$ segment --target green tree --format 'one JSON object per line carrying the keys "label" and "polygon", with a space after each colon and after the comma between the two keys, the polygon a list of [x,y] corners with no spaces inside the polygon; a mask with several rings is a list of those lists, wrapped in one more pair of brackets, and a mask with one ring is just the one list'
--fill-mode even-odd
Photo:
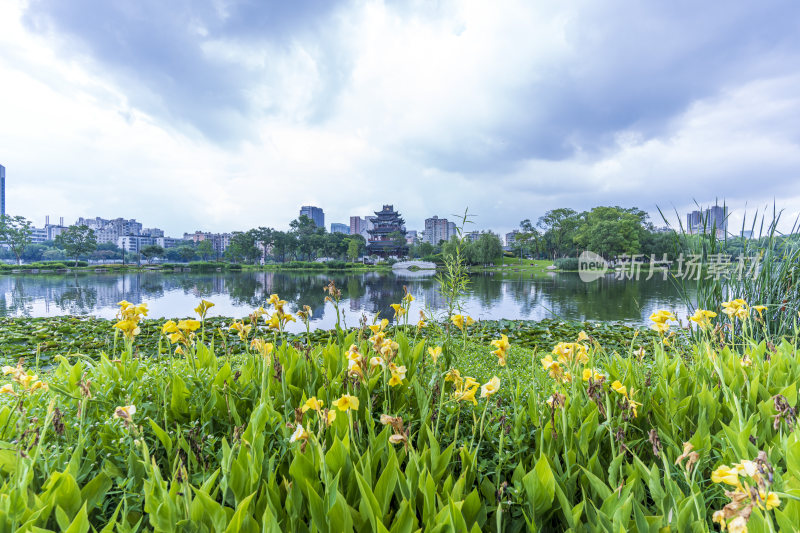
{"label": "green tree", "polygon": [[31,244],[32,228],[31,222],[21,216],[2,215],[0,218],[0,242],[6,244],[15,256],[17,260],[18,266],[22,261],[22,255],[26,247]]}
{"label": "green tree", "polygon": [[574,250],[574,235],[581,221],[580,215],[572,209],[568,208],[560,208],[549,211],[538,219],[537,226],[545,232],[544,234],[547,252],[555,258],[567,255]]}
{"label": "green tree", "polygon": [[214,248],[210,240],[203,240],[197,245],[196,252],[204,261],[208,261],[212,257],[214,256],[215,252]]}
{"label": "green tree", "polygon": [[640,252],[642,242],[647,230],[645,226],[647,214],[635,208],[627,209],[619,207],[613,207],[599,206],[583,214],[581,223],[574,235],[574,241],[580,248],[598,253],[607,258],[622,254],[636,254]]}
{"label": "green tree", "polygon": [[258,227],[258,228],[250,230],[252,233],[256,242],[261,245],[263,262],[266,262],[268,253],[274,243],[275,239],[276,230],[266,227]]}
{"label": "green tree", "polygon": [[256,238],[252,230],[245,232],[238,232],[233,235],[227,248],[225,254],[232,262],[256,262],[261,254],[256,245]]}
{"label": "green tree", "polygon": [[354,262],[358,259],[360,250],[358,241],[354,239],[348,239],[347,257],[353,262]]}
{"label": "green tree", "polygon": [[177,247],[177,251],[180,257],[184,262],[188,262],[196,258],[197,254],[194,247],[186,245]]}
{"label": "green tree", "polygon": [[165,254],[165,249],[159,245],[154,244],[148,245],[142,248],[140,252],[142,256],[146,259],[148,263],[151,263],[154,258],[159,257],[163,257]]}
{"label": "green tree", "polygon": [[296,252],[300,257],[310,261],[321,247],[324,241],[320,238],[325,232],[324,228],[318,228],[313,221],[305,215],[301,215],[298,219],[293,220],[290,224],[290,232],[294,237],[296,244]]}
{"label": "green tree", "polygon": [[55,240],[56,244],[65,250],[66,256],[75,258],[75,265],[76,267],[80,256],[93,252],[97,247],[97,241],[94,230],[85,225],[71,226],[58,235]]}
{"label": "green tree", "polygon": [[498,236],[490,232],[486,232],[481,234],[477,241],[474,242],[474,259],[477,263],[485,265],[493,262],[502,257],[503,251],[501,240]]}

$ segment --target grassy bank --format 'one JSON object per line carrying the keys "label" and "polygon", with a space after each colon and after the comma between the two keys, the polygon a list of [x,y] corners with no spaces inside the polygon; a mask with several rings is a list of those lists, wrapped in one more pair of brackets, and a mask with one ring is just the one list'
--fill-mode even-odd
{"label": "grassy bank", "polygon": [[96,272],[101,273],[158,271],[162,272],[187,271],[205,272],[218,271],[332,271],[341,272],[390,271],[391,267],[386,264],[370,265],[340,261],[334,261],[323,263],[300,261],[295,261],[262,265],[250,265],[234,263],[209,261],[199,261],[187,263],[169,263],[151,264],[145,263],[139,264],[135,263],[123,264],[118,263],[106,264],[89,264],[85,261],[80,261],[77,266],[72,262],[57,262],[42,262],[19,265],[0,264],[0,274],[51,274],[77,272]]}
{"label": "grassy bank", "polygon": [[[242,322],[203,320],[208,306],[199,305],[195,319],[161,324],[143,320],[141,306],[125,305],[110,341],[108,321],[32,321],[34,336],[69,354],[68,339],[85,340],[84,355],[56,356],[51,369],[35,377],[35,358],[7,368],[0,401],[0,523],[4,530],[135,531],[562,531],[710,531],[716,519],[737,531],[790,531],[800,520],[800,440],[795,426],[798,382],[797,336],[757,343],[745,332],[759,326],[759,315],[746,306],[714,319],[717,330],[704,321],[695,334],[670,331],[668,315],[655,315],[662,336],[600,326],[583,334],[573,325],[553,322],[544,327],[518,322],[467,325],[466,317],[404,329],[377,324],[369,329],[290,337],[280,332],[291,317],[276,296],[270,309]],[[25,324],[5,321],[1,331],[18,328],[3,340],[4,350],[28,336]],[[744,335],[720,336],[734,320],[744,324]]]}

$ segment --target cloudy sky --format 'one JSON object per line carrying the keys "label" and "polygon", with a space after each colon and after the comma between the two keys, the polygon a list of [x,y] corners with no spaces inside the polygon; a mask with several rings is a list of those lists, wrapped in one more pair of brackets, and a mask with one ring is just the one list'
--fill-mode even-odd
{"label": "cloudy sky", "polygon": [[478,229],[510,230],[525,218],[535,219],[554,207],[586,209],[596,205],[638,206],[658,216],[657,208],[684,213],[695,201],[705,205],[718,199],[733,207],[732,222],[775,201],[790,226],[800,210],[800,7],[795,0],[729,1],[436,1],[85,0],[1,0],[0,5],[0,163],[7,167],[7,209],[42,224],[46,214],[72,221],[79,216],[132,217],[175,235],[196,229],[226,231],[264,225],[285,229],[303,203],[322,206],[329,225],[392,203],[403,213],[410,229],[421,228],[425,217],[463,212],[468,206]]}

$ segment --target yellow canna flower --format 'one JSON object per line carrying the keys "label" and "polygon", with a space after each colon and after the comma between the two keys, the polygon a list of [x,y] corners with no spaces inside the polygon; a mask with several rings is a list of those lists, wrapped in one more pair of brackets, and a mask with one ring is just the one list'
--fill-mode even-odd
{"label": "yellow canna flower", "polygon": [[331,425],[336,418],[336,411],[332,410],[328,410],[326,415],[327,425]]}
{"label": "yellow canna flower", "polygon": [[185,332],[193,332],[197,330],[202,326],[202,322],[192,319],[186,319],[184,320],[180,320],[177,325],[178,329]]}
{"label": "yellow canna flower", "polygon": [[369,360],[370,368],[374,368],[378,366],[385,367],[385,360],[381,357],[379,357],[375,356],[377,357],[373,357]]}
{"label": "yellow canna flower", "polygon": [[415,298],[409,293],[407,292],[403,298],[403,302],[404,301],[408,303],[413,302]]}
{"label": "yellow canna flower", "polygon": [[174,333],[178,331],[176,323],[172,320],[168,320],[162,327],[162,335],[165,335],[169,333]]}
{"label": "yellow canna flower", "polygon": [[379,323],[368,326],[372,333],[376,334],[383,331],[386,327],[388,324],[388,319],[382,319]]}
{"label": "yellow canna flower", "polygon": [[290,438],[290,443],[295,442],[299,440],[304,440],[309,438],[308,432],[303,428],[302,424],[298,424],[297,428]]}
{"label": "yellow canna flower", "polygon": [[46,391],[49,390],[49,386],[45,383],[41,381],[38,380],[33,383],[29,389],[30,391],[34,391],[40,389],[42,389]]}
{"label": "yellow canna flower", "polygon": [[174,352],[175,355],[184,355],[185,352],[181,346],[177,346]]}
{"label": "yellow canna flower", "polygon": [[204,319],[206,315],[208,310],[215,305],[214,303],[201,299],[201,301],[197,308],[194,309],[197,314],[203,319]]}
{"label": "yellow canna flower", "polygon": [[404,315],[406,311],[402,304],[391,304],[391,306],[394,310],[396,319],[397,318],[401,317]]}
{"label": "yellow canna flower", "polygon": [[583,381],[588,381],[591,379],[594,381],[598,381],[603,380],[605,376],[597,371],[596,369],[584,368],[582,373],[582,377]]}
{"label": "yellow canna flower", "polygon": [[274,344],[266,342],[260,338],[254,338],[251,342],[251,348],[259,352],[263,357],[267,357],[274,349]]}
{"label": "yellow canna flower", "polygon": [[589,337],[586,333],[585,331],[580,331],[577,340],[575,341],[579,343],[589,339]]}
{"label": "yellow canna flower", "polygon": [[397,366],[393,363],[390,363],[389,368],[392,376],[388,384],[393,387],[393,386],[400,385],[405,378],[407,370],[405,366]]}
{"label": "yellow canna flower", "polygon": [[437,346],[435,347],[429,347],[428,349],[428,353],[431,357],[433,361],[434,364],[437,364],[438,358],[441,356],[442,352],[442,348],[441,346]]}
{"label": "yellow canna flower", "polygon": [[469,327],[470,326],[472,326],[475,322],[475,321],[472,317],[468,316],[466,316],[464,320],[465,325]]}
{"label": "yellow canna flower", "polygon": [[746,320],[748,317],[749,308],[747,303],[743,299],[739,298],[734,300],[722,303],[722,312],[727,315],[732,319],[737,318],[741,320]]}
{"label": "yellow canna flower", "polygon": [[655,312],[650,315],[650,320],[657,323],[663,323],[669,321],[675,321],[677,320],[675,316],[672,312],[664,310]]}
{"label": "yellow canna flower", "polygon": [[13,385],[11,384],[6,384],[1,387],[0,388],[0,394],[10,394],[16,396]]}
{"label": "yellow canna flower", "polygon": [[253,326],[249,324],[246,325],[241,322],[234,322],[229,329],[237,332],[239,337],[241,341],[246,341],[247,338]]}
{"label": "yellow canna flower", "polygon": [[620,381],[617,380],[613,382],[611,386],[614,391],[621,395],[626,397],[626,399],[628,395],[626,386],[622,385]]}
{"label": "yellow canna flower", "polygon": [[587,346],[579,343],[567,343],[561,342],[554,347],[551,353],[558,356],[559,362],[564,365],[570,365],[576,363],[584,364],[588,362],[588,350]]}
{"label": "yellow canna flower", "polygon": [[312,396],[314,397],[309,398],[301,408],[301,412],[304,413],[310,409],[320,412],[319,411],[323,408],[324,402],[317,400],[316,396]]}
{"label": "yellow canna flower", "polygon": [[762,312],[766,310],[767,308],[767,306],[763,305],[757,305],[752,307],[752,309],[756,310],[759,315],[759,319],[762,315]]}
{"label": "yellow canna flower", "polygon": [[131,405],[127,406],[120,406],[116,407],[112,418],[118,418],[128,422],[132,421],[132,417],[136,412],[136,405]]}
{"label": "yellow canna flower", "polygon": [[452,323],[461,330],[463,330],[464,326],[464,319],[463,315],[457,314],[458,315],[453,315],[451,318]]}
{"label": "yellow canna flower", "polygon": [[460,385],[463,381],[459,370],[454,368],[449,370],[445,376],[444,382],[450,381],[454,383],[455,387],[456,386]]}
{"label": "yellow canna flower", "polygon": [[346,411],[349,409],[358,410],[359,406],[359,399],[355,396],[344,394],[341,398],[332,402],[332,405],[336,407],[341,411]]}
{"label": "yellow canna flower", "polygon": [[758,504],[759,508],[769,511],[780,506],[780,499],[778,495],[773,492],[766,494],[761,490],[759,490],[759,499]]}
{"label": "yellow canna flower", "polygon": [[270,305],[275,305],[281,301],[278,295],[276,294],[271,294],[267,302]]}
{"label": "yellow canna flower", "polygon": [[701,309],[697,309],[693,315],[688,319],[694,322],[700,327],[705,328],[709,327],[711,323],[710,319],[716,317],[717,315],[715,312]]}
{"label": "yellow canna flower", "polygon": [[499,389],[500,384],[500,380],[496,375],[492,379],[481,387],[481,398],[487,398],[496,393]]}
{"label": "yellow canna flower", "polygon": [[455,392],[453,396],[456,401],[472,401],[473,405],[477,405],[477,401],[475,395],[478,389],[478,385],[477,383],[471,388],[464,387]]}
{"label": "yellow canna flower", "polygon": [[499,356],[498,352],[502,352],[504,354],[510,347],[510,343],[508,342],[508,338],[505,334],[501,334],[501,338],[499,339],[492,340],[490,344],[496,349],[493,353]]}
{"label": "yellow canna flower", "polygon": [[734,486],[740,486],[739,475],[739,470],[736,468],[731,468],[726,465],[722,465],[712,472],[711,479],[713,483],[723,483]]}
{"label": "yellow canna flower", "polygon": [[127,339],[133,339],[134,336],[140,334],[140,329],[136,321],[132,319],[126,319],[118,322],[112,326],[120,330]]}

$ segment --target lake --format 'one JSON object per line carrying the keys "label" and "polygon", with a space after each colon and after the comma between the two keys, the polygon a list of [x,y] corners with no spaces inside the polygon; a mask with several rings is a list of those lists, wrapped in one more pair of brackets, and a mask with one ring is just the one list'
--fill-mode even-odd
{"label": "lake", "polygon": [[[409,321],[416,322],[421,309],[442,311],[444,303],[437,289],[439,284],[430,272],[381,273],[318,273],[278,272],[167,273],[151,272],[104,274],[79,272],[60,275],[0,275],[0,316],[32,316],[87,315],[114,318],[119,300],[148,304],[150,318],[189,316],[201,298],[215,302],[209,316],[243,317],[260,305],[274,292],[287,301],[293,311],[305,304],[313,309],[312,327],[326,329],[335,326],[336,317],[332,304],[324,302],[323,288],[331,278],[342,291],[341,307],[347,326],[356,326],[363,314],[371,321],[375,314],[391,319],[394,313],[389,304],[400,302],[406,286],[414,298]],[[685,317],[685,308],[678,289],[659,274],[649,280],[622,280],[610,275],[586,284],[574,273],[554,273],[540,274],[499,272],[472,275],[468,294],[464,302],[464,312],[476,319],[521,319],[536,320],[552,317],[574,320],[622,321],[634,324],[645,324],[653,311],[667,308]],[[294,332],[302,329],[301,324],[292,324]]]}

